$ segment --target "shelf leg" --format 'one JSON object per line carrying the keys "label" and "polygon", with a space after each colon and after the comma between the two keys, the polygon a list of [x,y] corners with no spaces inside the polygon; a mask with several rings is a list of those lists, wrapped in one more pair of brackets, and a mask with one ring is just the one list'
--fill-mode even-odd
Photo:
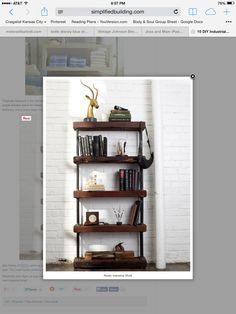
{"label": "shelf leg", "polygon": [[140,256],[144,256],[143,247],[143,234],[144,233],[140,232]]}

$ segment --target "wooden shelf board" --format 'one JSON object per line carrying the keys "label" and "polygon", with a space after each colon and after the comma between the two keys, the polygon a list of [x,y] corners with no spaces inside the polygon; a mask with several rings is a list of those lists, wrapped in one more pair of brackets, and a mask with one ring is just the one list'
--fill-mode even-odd
{"label": "wooden shelf board", "polygon": [[103,156],[99,157],[91,156],[75,156],[74,159],[73,158],[75,164],[79,164],[96,163],[125,163],[132,164],[137,163],[137,156]]}
{"label": "wooden shelf board", "polygon": [[74,198],[81,198],[100,197],[146,197],[147,194],[146,190],[137,190],[119,191],[84,191],[76,190],[78,191],[74,191]]}
{"label": "wooden shelf board", "polygon": [[140,257],[136,257],[128,259],[96,259],[88,261],[83,258],[77,258],[77,256],[74,260],[74,268],[89,269],[107,269],[105,268],[113,269],[117,268],[134,269],[145,269],[147,265],[147,261],[146,261],[145,257],[141,256]]}
{"label": "wooden shelf board", "polygon": [[147,227],[145,224],[135,225],[121,224],[123,225],[110,224],[106,225],[92,225],[88,226],[76,224],[74,227],[74,232],[77,233],[85,233],[104,232],[146,232],[147,228]]}
{"label": "wooden shelf board", "polygon": [[100,131],[104,130],[115,131],[137,131],[144,130],[145,126],[145,122],[141,121],[132,121],[130,122],[122,121],[120,122],[75,122],[73,123],[73,127],[76,131],[76,129],[83,131]]}

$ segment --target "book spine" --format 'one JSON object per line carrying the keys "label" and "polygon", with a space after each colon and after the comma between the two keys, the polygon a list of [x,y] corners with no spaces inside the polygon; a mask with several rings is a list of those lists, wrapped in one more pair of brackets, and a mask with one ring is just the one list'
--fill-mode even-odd
{"label": "book spine", "polygon": [[82,156],[86,156],[85,145],[85,138],[83,137],[81,137],[81,142],[82,146],[81,144],[82,150]]}
{"label": "book spine", "polygon": [[79,134],[77,144],[78,145],[77,149],[79,156],[82,156],[82,148],[81,137]]}
{"label": "book spine", "polygon": [[93,156],[98,157],[99,157],[99,136],[93,136]]}
{"label": "book spine", "polygon": [[103,156],[107,156],[107,137],[104,137],[103,140]]}
{"label": "book spine", "polygon": [[103,156],[103,144],[102,135],[99,135],[99,156]]}
{"label": "book spine", "polygon": [[136,178],[135,180],[136,176],[137,169],[133,169],[132,184],[132,190],[136,190]]}
{"label": "book spine", "polygon": [[134,186],[134,190],[139,190],[139,181],[140,177],[139,174],[139,170],[135,169],[134,171],[133,178]]}
{"label": "book spine", "polygon": [[137,190],[140,190],[140,184],[141,174],[139,170],[137,172]]}
{"label": "book spine", "polygon": [[132,224],[137,225],[138,224],[140,219],[139,220],[140,215],[140,211],[141,203],[140,201],[136,201],[136,203],[137,207],[134,219],[134,223]]}
{"label": "book spine", "polygon": [[132,186],[133,180],[133,169],[129,169],[128,172],[128,190],[132,190],[133,188],[133,184]]}
{"label": "book spine", "polygon": [[114,109],[109,112],[112,114],[130,114],[130,111],[128,110],[116,110]]}
{"label": "book spine", "polygon": [[131,115],[129,114],[110,114],[110,118],[131,118]]}
{"label": "book spine", "polygon": [[117,118],[119,119],[115,118],[109,118],[110,123],[111,122],[115,122],[124,121],[130,122],[132,120],[129,118]]}
{"label": "book spine", "polygon": [[88,137],[89,146],[90,156],[93,156],[93,142],[92,137],[90,134]]}
{"label": "book spine", "polygon": [[119,187],[120,191],[124,191],[124,169],[119,169]]}
{"label": "book spine", "polygon": [[86,135],[85,138],[85,144],[86,156],[90,156],[89,143],[88,139],[88,135]]}
{"label": "book spine", "polygon": [[137,202],[135,202],[132,206],[131,208],[129,217],[128,222],[129,225],[134,225],[136,213],[137,211]]}
{"label": "book spine", "polygon": [[130,170],[126,169],[124,171],[124,189],[125,191],[129,190],[129,171]]}

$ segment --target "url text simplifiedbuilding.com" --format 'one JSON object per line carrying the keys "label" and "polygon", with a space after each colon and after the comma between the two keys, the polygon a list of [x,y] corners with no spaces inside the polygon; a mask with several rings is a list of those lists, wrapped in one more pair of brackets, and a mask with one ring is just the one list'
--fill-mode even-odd
{"label": "url text simplifiedbuilding.com", "polygon": [[134,10],[118,9],[120,10],[112,9],[113,10],[105,9],[94,9],[96,10],[91,10],[91,14],[100,15],[118,15],[120,14],[125,15],[144,15],[145,11],[146,10]]}

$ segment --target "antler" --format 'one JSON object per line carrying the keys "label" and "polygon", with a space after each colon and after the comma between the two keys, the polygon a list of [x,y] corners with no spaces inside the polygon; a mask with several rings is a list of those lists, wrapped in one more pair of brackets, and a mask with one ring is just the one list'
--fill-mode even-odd
{"label": "antler", "polygon": [[91,87],[90,87],[82,82],[82,80],[80,80],[82,85],[83,85],[88,88],[89,88],[90,92],[91,91],[93,99],[94,99],[94,93]]}
{"label": "antler", "polygon": [[96,94],[95,99],[97,100],[98,93],[98,89],[93,85],[94,89],[96,90]]}

